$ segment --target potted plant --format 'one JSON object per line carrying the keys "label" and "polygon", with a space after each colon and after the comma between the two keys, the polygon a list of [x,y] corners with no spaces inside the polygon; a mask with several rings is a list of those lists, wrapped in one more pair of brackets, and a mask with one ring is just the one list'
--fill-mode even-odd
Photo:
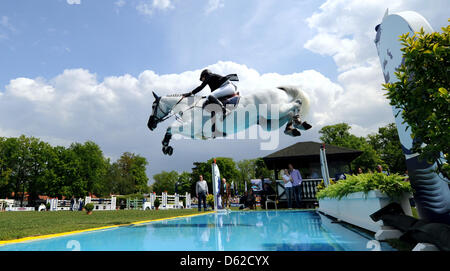
{"label": "potted plant", "polygon": [[85,205],[84,208],[86,211],[88,215],[91,215],[92,213],[93,208],[94,210],[94,205],[93,203],[89,203]]}
{"label": "potted plant", "polygon": [[46,203],[46,205],[45,206],[47,211],[49,211],[51,206],[50,203]]}
{"label": "potted plant", "polygon": [[155,209],[158,210],[160,205],[160,202],[158,198],[156,198],[154,202]]}
{"label": "potted plant", "polygon": [[209,206],[211,206],[211,208],[214,208],[214,195],[212,194],[208,194],[206,198],[206,201]]}
{"label": "potted plant", "polygon": [[371,220],[370,215],[392,202],[396,202],[401,205],[406,215],[412,215],[411,207],[409,201],[412,190],[409,182],[405,181],[403,176],[395,174],[388,176],[381,173],[365,174],[347,176],[347,180],[341,180],[319,191],[316,195],[319,201],[319,211],[343,221],[371,231],[376,232],[382,228],[382,221],[375,222]]}

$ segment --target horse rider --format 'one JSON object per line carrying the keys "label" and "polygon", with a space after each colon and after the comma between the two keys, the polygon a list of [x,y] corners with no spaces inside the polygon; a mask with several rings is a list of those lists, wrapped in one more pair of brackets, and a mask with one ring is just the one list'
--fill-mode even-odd
{"label": "horse rider", "polygon": [[200,79],[202,82],[202,84],[190,92],[183,94],[183,97],[188,97],[195,94],[199,92],[207,85],[211,88],[211,94],[207,98],[202,107],[203,109],[209,104],[216,104],[220,106],[222,110],[223,114],[223,119],[229,113],[230,113],[221,100],[232,97],[238,95],[237,88],[231,81],[238,81],[238,78],[236,74],[231,74],[223,76],[213,73],[209,69],[204,69],[201,74]]}

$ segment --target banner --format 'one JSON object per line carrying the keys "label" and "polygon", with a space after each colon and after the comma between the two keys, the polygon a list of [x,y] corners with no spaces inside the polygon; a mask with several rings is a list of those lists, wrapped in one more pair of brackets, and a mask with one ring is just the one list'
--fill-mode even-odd
{"label": "banner", "polygon": [[328,168],[327,161],[326,157],[325,144],[323,144],[320,149],[320,159],[322,178],[323,178],[325,187],[327,187],[329,184],[329,178],[330,180]]}
{"label": "banner", "polygon": [[220,176],[220,172],[215,159],[212,165],[212,181],[214,200],[214,210],[217,211],[218,207],[222,205],[218,202],[221,202],[221,198],[219,193],[220,189],[221,181]]}

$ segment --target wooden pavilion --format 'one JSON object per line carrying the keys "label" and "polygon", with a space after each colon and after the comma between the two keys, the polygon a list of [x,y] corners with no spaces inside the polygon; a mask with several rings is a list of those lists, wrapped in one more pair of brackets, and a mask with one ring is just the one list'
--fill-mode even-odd
{"label": "wooden pavilion", "polygon": [[[281,180],[280,171],[288,167],[288,164],[292,164],[294,168],[299,170],[303,178],[302,187],[302,202],[315,204],[317,202],[315,197],[316,187],[322,180],[320,161],[320,149],[323,143],[309,141],[307,142],[300,142],[263,157],[263,159],[268,168],[274,170],[275,174],[275,180]],[[330,177],[333,178],[338,175],[344,173],[348,174],[352,172],[351,162],[363,153],[362,151],[330,145],[325,145],[329,172]],[[284,189],[281,181],[277,181],[277,190],[281,201],[285,200]]]}

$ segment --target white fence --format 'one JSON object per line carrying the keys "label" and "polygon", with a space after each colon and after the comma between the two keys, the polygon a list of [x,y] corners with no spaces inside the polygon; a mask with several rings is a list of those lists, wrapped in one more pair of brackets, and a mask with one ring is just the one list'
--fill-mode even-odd
{"label": "white fence", "polygon": [[109,198],[92,198],[88,196],[85,200],[85,205],[89,203],[92,203],[94,206],[94,211],[99,211],[116,210],[116,197],[114,196],[108,199]]}
{"label": "white fence", "polygon": [[14,199],[0,199],[0,211],[33,211],[36,209],[33,207],[23,207],[17,206],[18,204],[16,203]]}
{"label": "white fence", "polygon": [[[184,208],[191,209],[191,198],[190,193],[187,193],[183,196],[178,194],[172,195],[168,195],[167,192],[163,192],[160,197],[154,193],[150,194],[150,199],[151,209],[153,209],[156,198],[160,201],[160,205],[159,208],[162,209],[179,209]],[[185,200],[185,207],[182,200],[182,199],[183,197]]]}
{"label": "white fence", "polygon": [[[184,195],[174,194],[176,195],[169,195],[164,191],[161,195],[157,195],[154,193],[150,194],[149,199],[141,202],[141,200],[128,200],[126,209],[133,209],[150,210],[154,209],[154,203],[157,198],[160,202],[159,209],[179,209],[184,208],[191,209],[191,196],[189,192]],[[116,210],[117,206],[117,199],[115,195],[110,198],[93,198],[88,196],[84,199],[65,200],[53,199],[47,199],[46,203],[50,205],[49,211],[78,211],[87,204],[90,203],[94,204],[94,211]],[[18,207],[14,199],[0,199],[0,211],[34,211],[36,207]],[[47,206],[41,204],[38,209],[38,211],[45,211]],[[183,197],[185,200],[185,207],[183,203]]]}

